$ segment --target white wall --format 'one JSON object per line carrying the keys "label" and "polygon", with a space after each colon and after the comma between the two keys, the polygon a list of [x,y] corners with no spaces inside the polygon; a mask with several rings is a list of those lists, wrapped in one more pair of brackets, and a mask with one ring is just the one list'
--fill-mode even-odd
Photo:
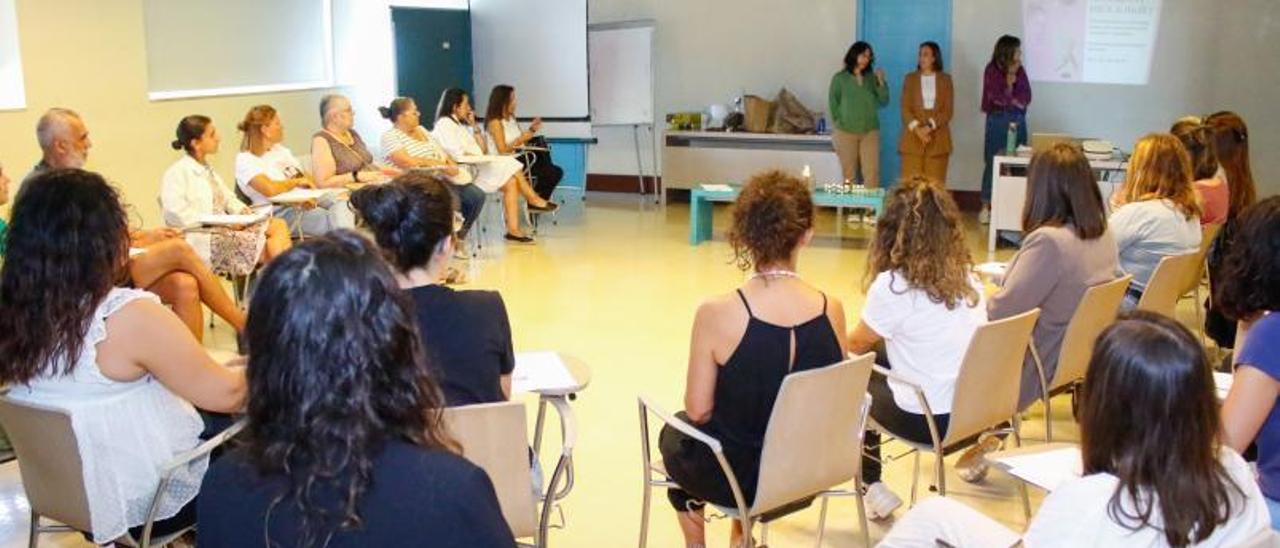
{"label": "white wall", "polygon": [[[1280,83],[1280,1],[1271,0],[1232,0],[1228,1],[1168,0],[1164,5],[1150,81],[1144,86],[1034,83],[1029,125],[1033,131],[1070,133],[1110,139],[1126,150],[1144,133],[1166,130],[1179,115],[1227,109],[1239,111],[1250,124],[1255,176],[1265,194],[1280,191],[1280,155],[1266,153],[1280,144],[1280,108],[1274,97]],[[812,109],[825,111],[825,88],[856,31],[855,0],[818,0],[806,3],[803,9],[782,9],[768,0],[700,0],[692,3],[657,0],[590,0],[591,23],[647,18],[657,20],[656,124],[670,111],[703,109],[711,102],[725,102],[745,88],[748,92],[770,97],[783,85],[792,90]],[[979,109],[981,72],[989,58],[995,38],[1004,33],[1021,34],[1021,0],[955,0],[949,71],[956,81],[955,151],[952,155],[949,186],[962,190],[979,189],[984,118]],[[595,128],[600,143],[591,150],[588,169],[591,173],[633,174],[636,166],[629,128]],[[644,157],[648,170],[651,156],[646,145]]]}

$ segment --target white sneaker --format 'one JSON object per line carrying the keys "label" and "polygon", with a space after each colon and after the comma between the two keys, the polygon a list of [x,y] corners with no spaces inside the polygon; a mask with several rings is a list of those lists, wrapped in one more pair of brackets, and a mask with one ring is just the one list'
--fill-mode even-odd
{"label": "white sneaker", "polygon": [[903,502],[897,495],[882,482],[876,482],[866,487],[863,498],[869,520],[882,520],[891,517],[893,511],[902,506]]}
{"label": "white sneaker", "polygon": [[989,224],[990,220],[990,212],[989,207],[983,207],[980,211],[978,215],[978,219],[981,224],[985,225]]}

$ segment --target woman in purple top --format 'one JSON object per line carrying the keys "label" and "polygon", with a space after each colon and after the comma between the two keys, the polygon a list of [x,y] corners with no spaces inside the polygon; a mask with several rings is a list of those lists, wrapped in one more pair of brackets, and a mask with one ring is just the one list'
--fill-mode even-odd
{"label": "woman in purple top", "polygon": [[1233,245],[1225,257],[1221,272],[1228,279],[1250,281],[1246,283],[1222,284],[1214,287],[1214,302],[1228,318],[1250,323],[1242,346],[1237,349],[1232,385],[1223,407],[1222,415],[1224,443],[1242,453],[1252,442],[1257,444],[1257,470],[1261,488],[1271,510],[1273,529],[1280,529],[1280,397],[1280,196],[1273,196],[1247,208],[1236,220],[1236,241],[1248,245]]}
{"label": "woman in purple top", "polygon": [[981,184],[981,195],[983,203],[980,219],[984,224],[988,222],[992,188],[993,157],[1007,146],[1007,134],[1010,124],[1016,124],[1016,145],[1027,143],[1026,112],[1032,98],[1028,77],[1021,63],[1020,39],[1010,35],[1003,35],[996,41],[991,60],[984,70],[981,110],[987,114],[984,144],[984,171]]}

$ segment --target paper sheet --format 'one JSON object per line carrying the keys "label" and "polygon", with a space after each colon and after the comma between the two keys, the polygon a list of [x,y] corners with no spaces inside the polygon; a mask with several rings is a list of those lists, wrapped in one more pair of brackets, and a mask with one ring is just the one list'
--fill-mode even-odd
{"label": "paper sheet", "polygon": [[456,161],[461,164],[479,164],[495,162],[510,157],[499,155],[469,155],[457,159]]}
{"label": "paper sheet", "polygon": [[577,387],[578,383],[572,376],[558,354],[551,351],[516,352],[514,370],[512,376],[512,393],[527,392],[534,392],[548,390],[564,390]]}
{"label": "paper sheet", "polygon": [[1007,271],[1008,264],[1001,262],[984,262],[974,266],[973,270],[981,276],[987,279],[992,283],[997,285],[1001,283]]}
{"label": "paper sheet", "polygon": [[144,248],[140,248],[130,247],[129,250],[129,257],[132,258],[146,253],[146,250]]}
{"label": "paper sheet", "polygon": [[267,218],[270,213],[259,211],[250,214],[228,215],[203,215],[197,218],[197,224],[201,226],[240,226],[254,224],[259,222]]}
{"label": "paper sheet", "polygon": [[1213,375],[1216,387],[1217,397],[1221,400],[1225,400],[1232,386],[1233,380],[1233,374],[1222,372],[1213,372]]}
{"label": "paper sheet", "polygon": [[295,188],[286,192],[278,194],[269,198],[270,202],[282,204],[289,204],[298,203],[320,199],[335,191],[331,189]]}
{"label": "paper sheet", "polygon": [[713,192],[730,192],[733,190],[732,187],[726,184],[702,184],[701,187],[703,190]]}
{"label": "paper sheet", "polygon": [[1080,477],[1082,473],[1082,461],[1079,447],[1065,447],[1065,448],[995,459],[1009,467],[1009,473],[1048,491],[1052,491],[1065,481]]}

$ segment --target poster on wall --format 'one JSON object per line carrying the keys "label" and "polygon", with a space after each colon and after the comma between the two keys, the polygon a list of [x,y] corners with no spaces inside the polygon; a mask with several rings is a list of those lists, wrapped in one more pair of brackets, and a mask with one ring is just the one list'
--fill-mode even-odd
{"label": "poster on wall", "polygon": [[1148,82],[1160,18],[1162,0],[1023,0],[1023,62],[1030,78],[1037,81],[1055,82],[1142,85]]}
{"label": "poster on wall", "polygon": [[17,30],[16,10],[14,0],[0,0],[0,110],[21,109],[26,108],[24,82]]}

